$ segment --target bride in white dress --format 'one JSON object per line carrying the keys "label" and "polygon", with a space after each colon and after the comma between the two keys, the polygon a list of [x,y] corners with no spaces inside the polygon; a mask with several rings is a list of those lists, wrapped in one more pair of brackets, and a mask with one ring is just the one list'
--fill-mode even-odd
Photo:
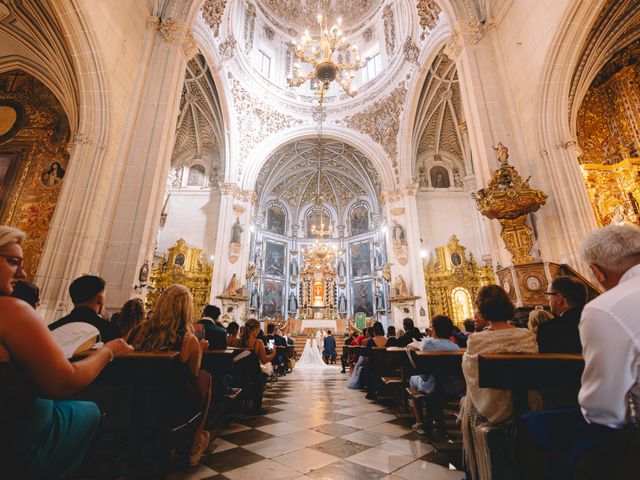
{"label": "bride in white dress", "polygon": [[313,342],[307,338],[303,352],[298,362],[296,362],[295,369],[316,369],[331,368],[325,364],[318,346],[316,339],[313,339]]}

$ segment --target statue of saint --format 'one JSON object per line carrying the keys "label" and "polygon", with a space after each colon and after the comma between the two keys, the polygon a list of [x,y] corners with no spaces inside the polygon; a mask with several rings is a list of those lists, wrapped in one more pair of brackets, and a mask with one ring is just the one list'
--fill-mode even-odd
{"label": "statue of saint", "polygon": [[337,271],[339,277],[345,277],[346,275],[346,268],[345,264],[344,259],[341,258],[338,263]]}
{"label": "statue of saint", "polygon": [[258,246],[255,251],[254,258],[254,263],[259,269],[261,265],[261,250]]}
{"label": "statue of saint", "polygon": [[382,278],[388,283],[392,282],[391,281],[391,275],[390,268],[388,265],[384,265],[382,269]]}
{"label": "statue of saint", "polygon": [[258,284],[254,282],[254,287],[251,294],[250,301],[250,305],[249,305],[251,309],[259,309],[260,307],[260,299],[258,291]]}
{"label": "statue of saint", "polygon": [[297,311],[298,307],[298,303],[297,298],[294,292],[290,292],[288,302],[288,309],[289,313],[294,313]]}
{"label": "statue of saint", "polygon": [[256,268],[255,263],[251,262],[250,262],[247,269],[246,278],[248,280],[252,279],[254,277]]}
{"label": "statue of saint", "polygon": [[499,142],[497,146],[492,148],[496,151],[497,158],[501,165],[507,163],[509,156],[509,152],[507,147],[505,146],[500,142]]}
{"label": "statue of saint", "polygon": [[232,226],[232,230],[230,243],[233,244],[240,244],[241,242],[241,235],[243,231],[239,221],[239,217],[237,217],[235,222]]}
{"label": "statue of saint", "polygon": [[339,312],[346,312],[347,310],[347,302],[344,293],[340,293],[339,299],[338,302],[338,308]]}
{"label": "statue of saint", "polygon": [[375,297],[375,301],[376,311],[381,311],[385,310],[384,304],[384,300],[383,295],[381,289],[376,289]]}
{"label": "statue of saint", "polygon": [[223,296],[235,296],[239,287],[237,277],[235,273],[234,273],[227,287],[223,293]]}
{"label": "statue of saint", "polygon": [[290,264],[290,273],[291,277],[297,277],[299,271],[297,259],[294,257],[293,257]]}
{"label": "statue of saint", "polygon": [[398,274],[397,278],[396,279],[394,287],[396,291],[396,295],[401,297],[405,297],[409,296],[409,294],[407,286],[405,281],[402,276],[402,274]]}
{"label": "statue of saint", "polygon": [[426,170],[424,166],[420,166],[418,170],[419,174],[418,183],[419,181],[419,188],[428,188],[428,180]]}

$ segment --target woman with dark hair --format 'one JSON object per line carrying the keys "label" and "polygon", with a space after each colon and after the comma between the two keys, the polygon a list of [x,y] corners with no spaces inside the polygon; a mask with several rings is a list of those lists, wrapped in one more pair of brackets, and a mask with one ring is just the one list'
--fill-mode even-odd
{"label": "woman with dark hair", "polygon": [[127,301],[123,306],[118,316],[114,315],[111,320],[118,328],[122,335],[122,338],[128,341],[129,337],[134,329],[136,327],[145,320],[145,313],[143,300],[139,298],[135,298]]}
{"label": "woman with dark hair", "polygon": [[510,391],[498,389],[479,388],[478,355],[496,353],[537,353],[538,349],[535,337],[529,330],[516,328],[510,323],[515,317],[515,308],[504,289],[496,285],[489,285],[481,288],[478,293],[475,305],[482,318],[489,322],[489,328],[484,331],[471,334],[468,339],[467,350],[463,357],[462,367],[467,387],[467,394],[462,401],[462,427],[464,451],[468,470],[473,480],[490,480],[493,476],[491,470],[491,463],[487,440],[488,433],[491,428],[510,419],[512,414],[512,396]]}
{"label": "woman with dark hair", "polygon": [[[247,381],[255,386],[255,391],[253,396],[253,410],[251,413],[258,415],[263,415],[267,413],[266,409],[262,409],[262,397],[264,389],[264,382],[261,369],[259,368],[259,364],[266,364],[272,361],[276,355],[277,352],[275,348],[270,354],[267,354],[265,344],[258,337],[261,332],[260,323],[255,319],[250,319],[245,323],[239,343],[239,347],[248,349],[249,355],[239,360],[243,361],[242,365],[238,365],[236,371],[240,373],[235,375],[236,386],[244,387]],[[255,366],[255,356],[259,362],[256,368],[251,368],[251,364]]]}

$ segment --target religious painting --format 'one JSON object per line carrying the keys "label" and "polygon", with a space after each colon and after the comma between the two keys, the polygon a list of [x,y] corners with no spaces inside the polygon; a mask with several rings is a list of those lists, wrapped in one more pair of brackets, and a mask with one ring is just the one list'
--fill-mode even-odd
{"label": "religious painting", "polygon": [[369,231],[369,217],[368,210],[365,205],[360,205],[353,209],[351,213],[350,221],[351,227],[351,235],[358,235]]}
{"label": "religious painting", "polygon": [[42,172],[40,177],[43,185],[47,187],[52,187],[56,185],[61,181],[65,174],[65,170],[62,166],[59,161],[54,161],[45,168]]}
{"label": "religious painting", "polygon": [[8,99],[0,100],[0,143],[8,140],[16,134],[20,129],[24,121],[24,107],[19,102]]}
{"label": "religious painting", "polygon": [[193,165],[189,170],[187,182],[187,186],[203,186],[205,177],[205,168],[201,165]]}
{"label": "religious painting", "polygon": [[285,245],[280,243],[266,242],[265,253],[265,271],[266,275],[277,276],[283,276],[285,269]]}
{"label": "religious painting", "polygon": [[273,317],[283,315],[283,284],[277,281],[265,280],[263,284],[262,305],[262,315]]}
{"label": "religious painting", "polygon": [[286,225],[285,221],[286,219],[284,209],[277,205],[272,205],[267,212],[267,229],[272,232],[282,235],[286,234],[285,233]]}
{"label": "religious painting", "polygon": [[18,163],[16,154],[0,153],[0,212],[5,204],[12,184],[14,175]]}
{"label": "religious painting", "polygon": [[449,173],[447,169],[441,166],[435,166],[431,168],[430,173],[431,184],[433,188],[450,188],[450,180]]}
{"label": "religious painting", "polygon": [[363,312],[368,317],[372,317],[374,309],[373,296],[373,281],[366,281],[362,282],[355,282],[352,287],[352,300],[354,307],[354,313]]}
{"label": "religious painting", "polygon": [[358,243],[350,244],[351,268],[351,277],[357,277],[370,275],[372,271],[371,266],[371,251],[369,242],[362,242]]}

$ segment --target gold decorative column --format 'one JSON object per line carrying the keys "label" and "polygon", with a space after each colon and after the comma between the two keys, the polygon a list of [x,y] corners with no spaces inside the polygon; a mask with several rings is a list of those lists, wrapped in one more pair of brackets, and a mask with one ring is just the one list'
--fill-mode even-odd
{"label": "gold decorative column", "polygon": [[480,213],[490,219],[497,219],[502,225],[501,235],[505,243],[507,250],[511,253],[514,266],[533,262],[530,252],[533,245],[533,232],[526,222],[527,215],[536,211],[546,203],[547,196],[544,192],[530,188],[529,179],[523,180],[513,166],[508,163],[508,148],[499,143],[495,149],[500,163],[499,168],[493,172],[492,177],[485,188],[478,190],[474,195]]}

